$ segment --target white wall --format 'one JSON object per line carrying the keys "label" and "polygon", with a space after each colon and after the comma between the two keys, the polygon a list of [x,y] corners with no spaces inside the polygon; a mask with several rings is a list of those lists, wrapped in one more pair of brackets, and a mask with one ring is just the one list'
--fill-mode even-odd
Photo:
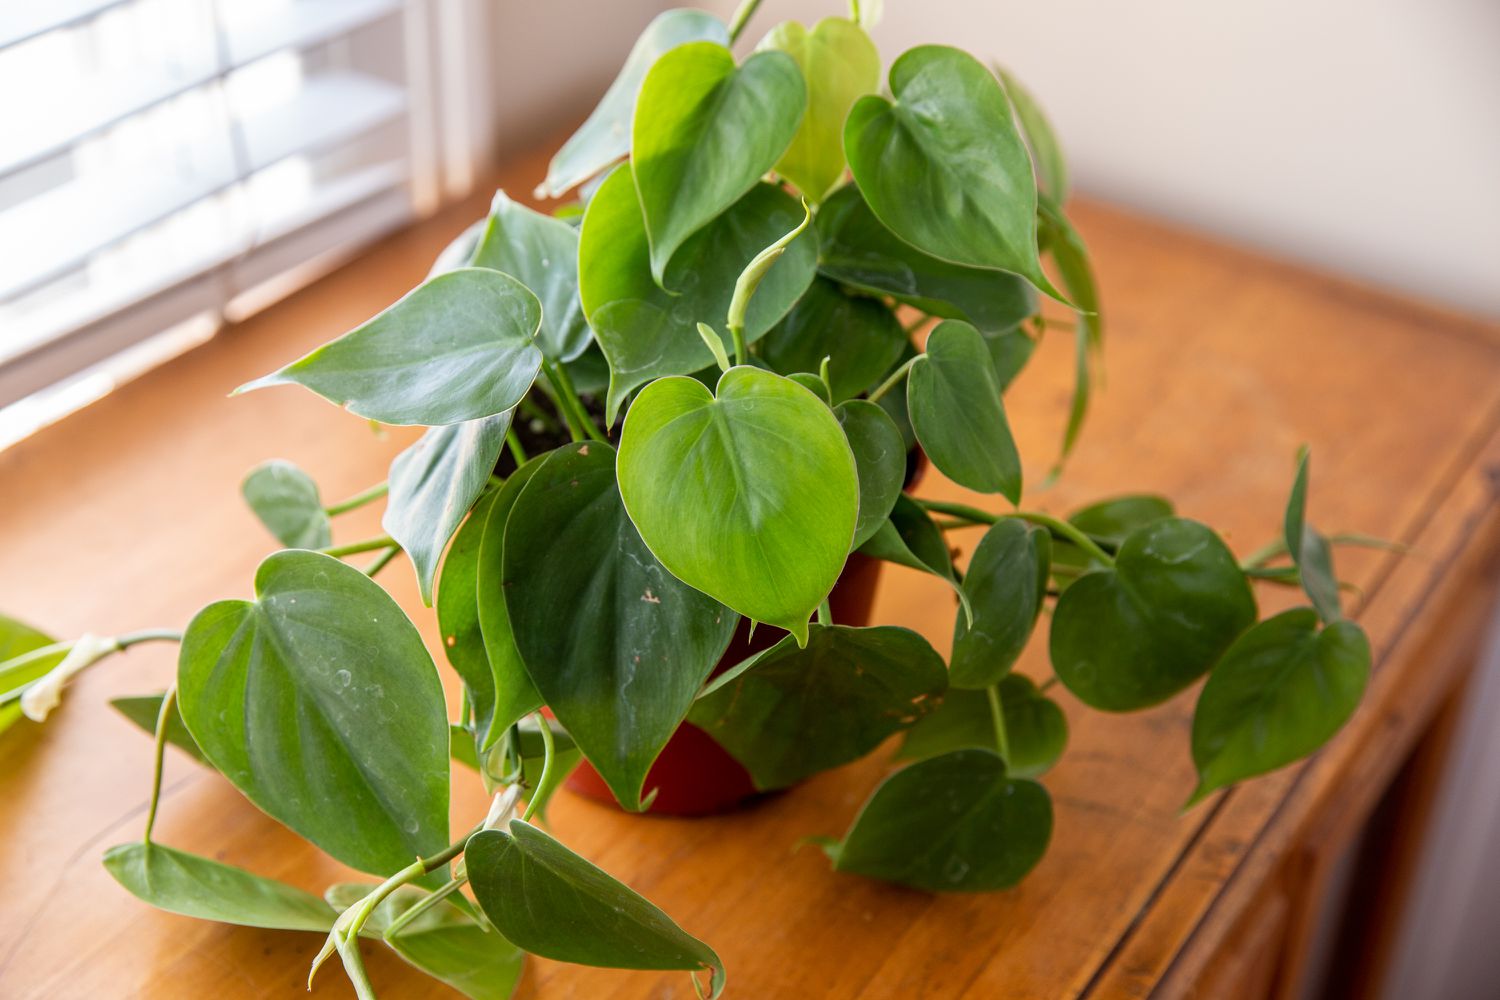
{"label": "white wall", "polygon": [[[885,0],[884,21],[874,34],[887,61],[912,44],[943,41],[1003,62],[1023,79],[1048,109],[1065,143],[1080,187],[1093,194],[1292,258],[1473,311],[1500,317],[1500,0]],[[766,0],[746,34],[756,39],[780,18],[807,22],[848,9],[837,0]],[[715,0],[713,8],[727,12],[734,2]]]}

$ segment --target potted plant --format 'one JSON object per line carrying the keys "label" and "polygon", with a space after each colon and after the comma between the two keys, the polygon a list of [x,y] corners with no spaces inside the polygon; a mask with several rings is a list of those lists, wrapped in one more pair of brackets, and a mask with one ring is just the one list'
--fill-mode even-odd
{"label": "potted plant", "polygon": [[[245,388],[297,383],[371,421],[429,429],[393,462],[387,483],[326,507],[313,480],[286,462],[267,462],[245,478],[245,498],[282,545],[256,571],[253,598],[210,603],[184,629],[58,642],[15,621],[0,620],[0,726],[45,716],[77,671],[142,641],[181,642],[176,682],[166,693],[117,703],[156,738],[157,765],[144,836],[106,852],[110,874],[148,904],[205,919],[326,934],[312,971],[336,952],[360,996],[372,996],[359,940],[382,941],[415,966],[473,997],[508,997],[526,952],[590,966],[686,970],[717,995],[725,973],[711,946],[541,829],[540,811],[574,763],[627,811],[717,809],[869,754],[900,735],[900,760],[842,837],[822,840],[835,870],[933,891],[990,891],[1016,884],[1044,855],[1054,817],[1041,777],[1065,749],[1067,724],[1047,689],[1059,682],[1086,706],[1113,713],[1152,707],[1202,679],[1190,746],[1201,780],[1187,801],[1306,756],[1344,724],[1363,693],[1371,653],[1362,630],[1342,616],[1328,539],[1306,523],[1307,455],[1299,458],[1280,539],[1241,562],[1212,530],[1147,494],[1110,498],[1063,518],[1016,506],[1001,515],[908,493],[923,462],[962,486],[1020,505],[1023,473],[1002,397],[1046,329],[1041,299],[1073,309],[1077,383],[1061,450],[1065,458],[1083,423],[1103,328],[1087,253],[1065,214],[1065,163],[1044,117],[1017,82],[953,47],[921,46],[898,56],[881,91],[880,59],[858,16],[776,25],[744,60],[729,51],[757,5],[748,0],[728,25],[703,11],[670,10],[649,25],[599,107],[553,161],[540,195],[584,194],[547,215],[498,194],[491,213],[444,252],[427,280],[375,318]],[[151,840],[167,742],[220,772],[263,811],[377,884],[331,886],[324,898]],[[956,597],[951,657],[908,629],[866,622],[874,570],[886,560],[936,575]],[[455,722],[419,631],[374,579],[399,554],[411,563],[465,694]],[[450,752],[495,794],[489,811],[456,837],[448,828]],[[330,517],[385,497],[384,537],[333,545]],[[1054,677],[1039,685],[1010,670],[1045,613]],[[1310,605],[1259,621],[1252,580],[1304,588]],[[987,526],[962,573],[953,563],[944,530]]]}

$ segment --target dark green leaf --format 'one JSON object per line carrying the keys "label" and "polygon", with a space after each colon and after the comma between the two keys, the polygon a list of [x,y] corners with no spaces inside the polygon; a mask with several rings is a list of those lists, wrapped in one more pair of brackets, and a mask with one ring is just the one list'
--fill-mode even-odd
{"label": "dark green leaf", "polygon": [[503,935],[527,951],[546,958],[578,964],[628,969],[713,969],[715,998],[723,988],[724,969],[720,959],[707,945],[689,935],[653,904],[535,827],[513,819],[508,831],[486,830],[469,839],[465,858],[475,894],[486,915]]}
{"label": "dark green leaf", "polygon": [[[123,697],[112,699],[110,704],[129,720],[146,732],[154,736],[160,712],[163,694]],[[168,742],[178,747],[203,764],[209,763],[182,721],[180,713],[175,702],[168,717],[165,737]]]}
{"label": "dark green leaf", "polygon": [[395,457],[390,468],[388,505],[381,524],[406,552],[415,569],[423,602],[431,605],[434,576],[447,543],[485,487],[499,457],[514,414],[509,410],[494,416],[429,429],[419,440]]}
{"label": "dark green leaf", "polygon": [[822,207],[817,216],[820,273],[834,281],[879,295],[886,294],[934,316],[966,320],[986,334],[1008,330],[1037,311],[1036,295],[1025,279],[1006,272],[960,265],[926,254],[894,235],[871,212],[857,186],[850,184],[837,190]]}
{"label": "dark green leaf", "polygon": [[1030,92],[1009,72],[997,68],[997,72],[1003,83],[1033,159],[1039,188],[1059,204],[1065,201],[1068,193],[1067,169],[1061,147],[1045,114]]}
{"label": "dark green leaf", "polygon": [[935,467],[958,484],[980,492],[1001,493],[1014,503],[1019,502],[1022,486],[1021,464],[1001,400],[1001,388],[984,340],[973,326],[961,321],[945,320],[930,333],[924,356],[914,363],[907,380],[908,405],[915,434]]}
{"label": "dark green leaf", "polygon": [[705,41],[729,44],[727,28],[719,18],[703,11],[688,9],[674,9],[660,14],[649,24],[635,43],[618,75],[590,116],[552,159],[546,179],[537,192],[539,196],[558,197],[574,186],[601,172],[612,163],[630,152],[630,127],[641,83],[651,66],[665,53],[686,42]]}
{"label": "dark green leaf", "polygon": [[160,909],[200,919],[259,928],[328,932],[337,915],[324,901],[297,888],[222,863],[160,845],[135,842],[114,846],[105,853],[104,864],[112,877],[136,897]]}
{"label": "dark green leaf", "polygon": [[542,308],[542,318],[536,341],[543,354],[555,361],[570,361],[585,351],[591,338],[578,293],[578,231],[567,223],[518,204],[501,191],[496,194],[484,234],[472,257],[472,265],[501,271],[520,280],[538,297]]}
{"label": "dark green leaf", "polygon": [[257,602],[222,601],[208,606],[192,620],[184,637],[178,671],[179,704],[184,722],[207,758],[256,805],[339,860],[364,871],[386,874],[406,866],[413,857],[434,854],[448,844],[448,735],[444,699],[437,673],[415,627],[386,592],[361,572],[328,556],[302,550],[283,550],[263,560],[256,576]]}
{"label": "dark green leaf", "polygon": [[616,483],[614,450],[598,442],[566,446],[549,456],[522,490],[505,528],[503,593],[517,647],[537,690],[626,808],[640,809],[643,784],[651,765],[688,711],[692,700],[729,643],[737,618],[723,606],[680,582],[654,557],[627,516]]}
{"label": "dark green leaf", "polygon": [[1054,610],[1050,640],[1051,660],[1061,681],[1087,705],[1109,711],[1135,710],[1164,701],[1207,672],[1240,633],[1256,620],[1256,606],[1248,581],[1225,544],[1205,525],[1179,518],[1165,518],[1136,529],[1121,543],[1114,568],[1086,573],[1062,593]]}
{"label": "dark green leaf", "polygon": [[966,749],[911,764],[887,778],[866,803],[843,842],[828,849],[836,870],[851,872],[930,891],[988,891],[1013,886],[1033,868],[1045,852],[1052,828],[1052,805],[1044,788],[1033,781],[1007,777],[1003,761],[992,751]]}
{"label": "dark green leaf", "polygon": [[265,462],[253,469],[242,482],[241,491],[245,501],[260,521],[284,547],[316,549],[331,545],[331,523],[322,503],[317,485],[306,473],[293,463],[279,459]]}
{"label": "dark green leaf", "polygon": [[279,384],[300,384],[361,416],[387,424],[445,425],[496,415],[515,406],[533,383],[543,358],[534,341],[541,319],[541,307],[535,295],[513,277],[486,268],[462,268],[433,277],[368,322],[274,373],[240,387],[237,393]]}
{"label": "dark green leaf", "polygon": [[[1065,749],[1068,736],[1067,720],[1056,703],[1041,693],[1034,683],[1023,675],[1011,673],[998,683],[1010,757],[1006,771],[1013,777],[1037,777],[1052,767]],[[963,749],[995,750],[997,739],[987,691],[950,689],[935,712],[918,721],[905,735],[897,757],[902,759],[921,760]]]}
{"label": "dark green leaf", "polygon": [[1025,648],[1044,603],[1050,564],[1050,537],[1048,531],[1015,519],[1003,518],[990,527],[975,550],[962,584],[973,613],[972,624],[963,613],[956,617],[949,679],[954,687],[980,689],[995,684],[1008,673]]}
{"label": "dark green leaf", "polygon": [[1162,496],[1150,494],[1129,494],[1100,501],[1073,512],[1067,520],[1094,539],[1110,549],[1117,549],[1128,535],[1139,528],[1174,515],[1176,511],[1171,501]]}
{"label": "dark green leaf", "polygon": [[687,239],[749,192],[775,164],[795,136],[806,102],[806,89],[795,61],[784,52],[758,52],[737,67],[733,55],[721,44],[691,41],[666,53],[652,66],[642,83],[632,123],[631,167],[650,239],[651,275],[665,288],[668,262]]}
{"label": "dark green leaf", "polygon": [[[714,364],[714,357],[697,332],[697,323],[705,322],[718,331],[727,351],[732,349],[725,322],[738,276],[757,253],[792,229],[803,217],[802,209],[792,197],[770,184],[759,184],[681,246],[668,269],[667,282],[674,292],[663,291],[651,277],[649,246],[639,202],[628,166],[621,166],[606,179],[590,203],[580,235],[580,299],[611,368],[607,413],[610,423],[628,393],[655,377],[692,373]],[[816,272],[816,236],[807,231],[793,241],[761,281],[747,311],[744,336],[748,345],[756,342],[779,321],[808,288]]]}
{"label": "dark green leaf", "polygon": [[868,94],[853,105],[845,127],[845,147],[855,180],[874,214],[901,239],[945,261],[1018,273],[1047,294],[1056,294],[1040,266],[1037,245],[1037,195],[1031,160],[1012,119],[1009,101],[995,75],[970,55],[946,46],[926,45],[910,49],[894,62],[888,75],[894,100]]}
{"label": "dark green leaf", "polygon": [[1078,310],[1075,338],[1075,387],[1055,475],[1075,445],[1084,424],[1092,391],[1093,373],[1092,366],[1101,346],[1103,330],[1097,287],[1087,249],[1080,236],[1057,207],[1044,197],[1041,201],[1043,231],[1065,289]]}
{"label": "dark green leaf", "polygon": [[1365,632],[1352,622],[1337,621],[1318,631],[1318,615],[1310,608],[1298,608],[1277,615],[1244,632],[1213,669],[1200,695],[1193,721],[1192,750],[1201,781],[1189,804],[1219,788],[1276,769],[1312,753],[1330,739],[1354,713],[1365,688],[1372,658]]}
{"label": "dark green leaf", "polygon": [[1327,539],[1306,523],[1306,500],[1310,461],[1309,451],[1305,447],[1299,454],[1297,472],[1285,513],[1284,532],[1287,548],[1296,566],[1302,587],[1324,622],[1334,622],[1343,618],[1338,582],[1333,569],[1331,548]]}
{"label": "dark green leaf", "polygon": [[742,365],[722,375],[715,395],[696,380],[682,377],[657,380],[645,388],[630,407],[621,438],[620,491],[630,515],[649,547],[675,577],[755,620],[785,628],[805,642],[809,617],[831,590],[844,565],[854,534],[859,498],[855,464],[847,440],[832,412],[812,394],[784,377]]}
{"label": "dark green leaf", "polygon": [[971,613],[968,596],[959,585],[946,540],[925,510],[904,494],[898,497],[888,518],[857,551],[865,555],[937,575],[953,588],[966,612]]}
{"label": "dark green leaf", "polygon": [[489,492],[481,498],[459,530],[443,564],[436,599],[436,613],[446,659],[464,683],[479,734],[487,732],[495,708],[495,688],[479,618],[477,591],[479,553],[486,522],[498,492]]}
{"label": "dark green leaf", "polygon": [[990,355],[1002,391],[1008,388],[1030,360],[1036,348],[1036,341],[1017,327],[1009,330],[991,334],[981,331]]}
{"label": "dark green leaf", "polygon": [[788,787],[816,773],[857,759],[934,708],[947,683],[942,658],[918,633],[891,625],[867,628],[814,625],[804,649],[790,636],[784,638],[723,684],[716,681],[695,704],[688,720],[706,731],[748,770],[758,790]]}
{"label": "dark green leaf", "polygon": [[834,402],[844,401],[874,386],[899,358],[910,341],[892,311],[873,297],[844,295],[833,281],[819,277],[761,344],[762,357],[778,372],[819,372],[824,357],[829,358],[830,388]]}
{"label": "dark green leaf", "polygon": [[886,522],[901,493],[906,469],[906,447],[899,430],[887,414],[877,405],[864,400],[849,400],[838,405],[834,411],[854,456],[859,487],[859,511],[853,543],[854,548],[862,547]]}

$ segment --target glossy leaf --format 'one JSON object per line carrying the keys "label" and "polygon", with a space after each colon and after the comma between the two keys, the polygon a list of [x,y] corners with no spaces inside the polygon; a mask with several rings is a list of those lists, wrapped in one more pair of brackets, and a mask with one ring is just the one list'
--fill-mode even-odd
{"label": "glossy leaf", "polygon": [[205,608],[191,622],[184,637],[178,669],[179,704],[183,720],[206,757],[256,805],[339,860],[357,869],[386,875],[448,844],[448,737],[445,704],[437,673],[416,629],[386,592],[361,572],[327,555],[287,549],[265,559],[256,575],[257,601],[222,600]]}
{"label": "glossy leaf", "polygon": [[745,767],[759,790],[785,788],[814,774],[860,758],[891,736],[935,709],[947,683],[942,657],[917,633],[893,625],[865,628],[813,625],[805,649],[789,636],[710,686],[694,705],[688,720],[703,729]]}
{"label": "glossy leaf", "polygon": [[[998,683],[1010,757],[1006,772],[1013,777],[1037,777],[1051,768],[1062,754],[1068,739],[1067,721],[1061,709],[1028,678],[1012,672]],[[955,689],[949,690],[936,710],[918,721],[906,733],[897,756],[901,759],[921,760],[964,749],[996,750],[997,738],[987,691]]]}
{"label": "glossy leaf", "polygon": [[1146,525],[1174,516],[1175,508],[1170,500],[1162,496],[1151,494],[1127,494],[1097,502],[1069,514],[1068,521],[1109,549],[1117,549],[1129,534]]}
{"label": "glossy leaf", "polygon": [[614,450],[596,442],[563,447],[549,456],[522,490],[505,528],[502,589],[516,646],[539,693],[625,807],[640,810],[643,783],[654,760],[686,714],[697,692],[727,647],[737,620],[727,608],[679,581],[652,555],[626,514],[616,483]]}
{"label": "glossy leaf", "polygon": [[773,28],[758,45],[759,50],[781,50],[795,59],[807,88],[807,108],[794,139],[774,168],[797,188],[813,203],[818,203],[841,178],[846,164],[843,142],[844,122],[856,98],[879,89],[881,60],[874,44],[860,26],[845,18],[831,17],[819,21],[810,31],[796,21],[786,21]]}
{"label": "glossy leaf", "polygon": [[473,255],[488,225],[488,218],[482,218],[473,223],[464,230],[442,250],[434,262],[427,276],[430,278],[442,273],[464,267],[470,266]]}
{"label": "glossy leaf", "polygon": [[1065,201],[1068,193],[1068,179],[1066,163],[1061,147],[1047,117],[1033,96],[1012,74],[998,67],[996,71],[1002,81],[1032,158],[1039,188],[1058,203]]}
{"label": "glossy leaf", "polygon": [[957,688],[986,688],[1006,676],[1027,645],[1044,604],[1050,568],[1050,536],[1046,530],[1018,520],[1002,518],[989,528],[975,550],[962,583],[974,616],[971,624],[963,613],[956,616],[950,670],[950,683]]}
{"label": "glossy leaf", "polygon": [[[112,699],[110,704],[147,734],[154,736],[160,713],[163,694],[123,697]],[[183,722],[175,701],[168,717],[165,737],[167,742],[179,748],[201,763],[210,764]]]}
{"label": "glossy leaf", "polygon": [[1320,630],[1317,613],[1308,608],[1296,608],[1263,621],[1239,637],[1214,668],[1199,697],[1193,723],[1192,752],[1201,779],[1189,805],[1217,789],[1252,776],[1267,773],[1310,754],[1329,740],[1353,714],[1367,684],[1372,655],[1364,631],[1350,621],[1337,621]]}
{"label": "glossy leaf", "polygon": [[389,477],[390,493],[381,526],[403,547],[415,569],[423,602],[431,605],[433,581],[445,547],[483,490],[499,457],[514,414],[510,409],[495,416],[432,428],[392,461]]}
{"label": "glossy leaf", "polygon": [[910,341],[891,309],[872,297],[846,295],[830,280],[818,277],[776,327],[762,340],[761,355],[778,373],[819,372],[824,358],[829,358],[830,391],[836,404],[870,389],[895,365]]}
{"label": "glossy leaf", "polygon": [[858,550],[862,554],[933,574],[942,579],[954,589],[966,614],[971,613],[968,597],[958,582],[946,541],[942,533],[924,509],[904,495],[897,498],[888,518]]}
{"label": "glossy leaf", "polygon": [[933,330],[927,342],[925,355],[915,362],[907,378],[908,403],[913,429],[932,463],[952,481],[975,491],[1003,494],[1014,503],[1019,502],[1022,486],[1022,470],[1001,399],[1001,387],[984,341],[975,328],[961,321],[945,320]]}
{"label": "glossy leaf", "polygon": [[1338,582],[1333,569],[1331,548],[1327,539],[1306,523],[1306,499],[1310,460],[1309,452],[1304,448],[1299,455],[1297,471],[1284,518],[1284,534],[1287,548],[1296,566],[1302,587],[1320,616],[1326,622],[1338,621],[1343,617]]}
{"label": "glossy leaf", "polygon": [[750,191],[788,148],[798,128],[806,102],[806,89],[795,61],[784,52],[758,52],[738,66],[726,46],[708,42],[690,42],[669,51],[652,66],[642,83],[632,122],[631,168],[650,240],[651,274],[658,284],[667,287],[667,264],[686,240]]}
{"label": "glossy leaf", "polygon": [[[715,364],[714,356],[702,341],[696,326],[702,321],[717,330],[726,351],[733,349],[725,322],[738,277],[755,255],[794,227],[803,216],[801,206],[786,193],[769,184],[760,184],[684,243],[667,271],[667,283],[675,292],[665,292],[651,277],[649,245],[633,180],[626,165],[608,176],[590,203],[580,234],[580,298],[611,369],[606,415],[612,424],[620,405],[631,391],[655,377],[689,374]],[[779,321],[808,288],[816,269],[816,241],[811,232],[796,238],[765,275],[747,309],[744,335],[748,345],[756,342]]]}
{"label": "glossy leaf", "polygon": [[319,932],[328,932],[337,916],[334,910],[319,898],[294,887],[206,858],[156,844],[135,842],[112,847],[105,853],[104,864],[111,876],[136,897],[160,909],[195,918],[252,927]]}
{"label": "glossy leaf", "polygon": [[654,381],[636,398],[625,421],[621,439],[620,490],[626,507],[646,544],[672,575],[754,620],[785,628],[805,643],[810,615],[828,595],[842,570],[854,536],[859,499],[855,462],[844,434],[830,410],[810,392],[783,377],[743,365],[722,375],[715,395],[694,379],[679,377]]}
{"label": "glossy leaf", "polygon": [[331,521],[323,506],[317,485],[304,471],[291,462],[277,459],[261,463],[249,473],[241,484],[242,495],[254,514],[284,547],[312,549],[327,547],[331,544]]}
{"label": "glossy leaf", "polygon": [[1008,777],[1000,757],[991,751],[966,749],[911,764],[887,778],[868,799],[843,842],[827,848],[836,870],[855,873],[930,891],[973,892],[1000,889],[1014,885],[1034,867],[1045,851],[1052,828],[1052,807],[1046,791],[1034,781]]}
{"label": "glossy leaf", "polygon": [[874,214],[897,236],[927,253],[947,261],[1020,274],[1047,294],[1056,294],[1040,266],[1037,245],[1037,195],[1030,157],[1012,120],[1009,102],[997,78],[972,56],[947,46],[925,45],[908,50],[891,65],[889,81],[894,100],[875,95],[864,96],[852,108],[845,127],[845,146],[853,176]]}
{"label": "glossy leaf", "polygon": [[686,42],[706,41],[729,45],[727,29],[719,17],[692,8],[663,11],[650,23],[634,44],[620,72],[587,120],[553,157],[545,181],[537,189],[538,196],[556,198],[578,184],[603,171],[612,163],[630,152],[630,129],[638,93],[648,71],[663,54]]}
{"label": "glossy leaf", "polygon": [[859,507],[853,542],[855,548],[862,546],[885,524],[902,491],[906,468],[906,447],[899,430],[889,416],[877,405],[864,400],[847,400],[834,408],[834,414],[843,430],[855,460],[858,483]]}
{"label": "glossy leaf", "polygon": [[1061,681],[1086,704],[1103,710],[1124,711],[1147,707],[1167,699],[1207,672],[1236,638],[1256,620],[1256,605],[1247,580],[1231,552],[1208,527],[1179,517],[1153,521],[1129,534],[1121,545],[1113,569],[1097,570],[1081,577],[1063,592],[1054,609],[1050,640],[1051,661]]}
{"label": "glossy leaf", "polygon": [[[499,491],[484,494],[456,535],[442,567],[435,606],[445,657],[464,683],[478,741],[487,739],[496,708],[496,682],[486,650],[479,612],[478,589],[480,549],[489,515]],[[476,753],[477,747],[471,739],[469,753]],[[525,687],[532,691],[529,678],[525,678]]]}
{"label": "glossy leaf", "polygon": [[671,970],[713,969],[715,998],[723,989],[724,965],[710,947],[685,932],[656,906],[537,828],[513,819],[507,831],[485,830],[468,840],[466,863],[475,894],[487,917],[505,937],[532,954],[560,961],[613,968]]}
{"label": "glossy leaf", "polygon": [[567,223],[518,204],[501,191],[496,193],[483,236],[472,256],[472,266],[490,268],[517,278],[538,297],[542,308],[541,324],[535,343],[548,358],[557,361],[570,361],[582,354],[590,342],[590,332],[584,316],[578,290],[578,230]]}
{"label": "glossy leaf", "polygon": [[368,322],[274,373],[240,387],[237,393],[279,384],[299,384],[361,416],[387,424],[445,425],[496,415],[515,406],[533,383],[543,358],[534,341],[541,319],[541,307],[535,295],[513,277],[486,268],[462,268],[433,277]]}
{"label": "glossy leaf", "polygon": [[893,234],[871,211],[857,185],[849,184],[837,190],[820,209],[816,220],[819,248],[819,271],[836,282],[878,295],[886,294],[934,316],[966,320],[986,334],[1008,330],[1037,311],[1036,295],[1026,280],[1014,274],[953,263],[925,253]]}

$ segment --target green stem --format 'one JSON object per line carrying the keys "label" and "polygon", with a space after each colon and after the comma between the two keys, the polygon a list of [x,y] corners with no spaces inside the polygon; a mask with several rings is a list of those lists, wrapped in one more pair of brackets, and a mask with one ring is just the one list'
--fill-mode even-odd
{"label": "green stem", "polygon": [[557,422],[530,397],[524,397],[518,406],[519,413],[529,419],[541,423],[544,430],[555,432],[559,429]]}
{"label": "green stem", "polygon": [[158,810],[163,777],[165,748],[167,741],[166,734],[169,720],[174,709],[176,697],[175,685],[166,691],[161,702],[156,724],[154,748],[154,766],[151,796],[142,840],[145,845],[149,846]]}
{"label": "green stem", "polygon": [[554,365],[544,362],[543,366],[549,380],[557,391],[559,406],[573,436],[574,441],[582,441],[585,436],[601,442],[607,442],[606,438],[599,432],[588,415],[567,372],[562,365]]}
{"label": "green stem", "polygon": [[1274,559],[1286,554],[1288,550],[1284,538],[1278,538],[1262,546],[1247,556],[1241,562],[1241,568],[1248,571],[1265,565]]}
{"label": "green stem", "polygon": [[386,495],[389,490],[388,482],[382,482],[348,498],[325,508],[325,513],[330,516],[335,516],[361,507]]}
{"label": "green stem", "polygon": [[529,821],[540,805],[541,797],[537,792],[548,788],[555,757],[554,741],[549,722],[539,711],[535,716],[539,723],[544,749],[544,759],[542,772],[538,779],[536,787],[521,818],[523,822]]}
{"label": "green stem", "polygon": [[373,578],[391,562],[401,551],[400,546],[392,545],[386,549],[364,569],[365,575]]}
{"label": "green stem", "polygon": [[1018,511],[1009,516],[1046,527],[1053,534],[1069,541],[1105,565],[1113,567],[1114,558],[1085,533],[1074,525],[1068,522],[1040,512]]}
{"label": "green stem", "polygon": [[383,935],[389,938],[396,935],[418,917],[432,908],[462,887],[468,881],[466,876],[455,877],[404,911],[389,924]]}
{"label": "green stem", "polygon": [[1001,757],[1009,767],[1010,757],[1008,737],[1003,715],[1003,707],[998,685],[991,685],[986,690],[996,737],[998,751]]}
{"label": "green stem", "polygon": [[316,550],[320,553],[336,557],[341,557],[375,551],[399,544],[389,535],[383,535],[377,537],[343,545],[326,547]]}
{"label": "green stem", "polygon": [[829,600],[825,598],[819,605],[817,612],[817,620],[819,625],[828,626],[834,624]]}
{"label": "green stem", "polygon": [[860,0],[850,0],[850,16],[849,20],[856,24],[860,24]]}
{"label": "green stem", "polygon": [[905,362],[888,378],[867,397],[869,401],[876,402],[898,385],[904,380],[915,362],[925,355],[920,354]]}
{"label": "green stem", "polygon": [[115,644],[118,650],[122,651],[140,643],[159,641],[170,642],[181,642],[183,637],[182,632],[176,630],[162,629],[149,629],[123,634],[115,638]]}
{"label": "green stem", "polygon": [[918,504],[926,510],[949,515],[959,518],[972,524],[993,524],[998,520],[999,516],[968,505],[941,501],[914,498]]}
{"label": "green stem", "polygon": [[742,325],[732,324],[729,327],[735,353],[735,360],[737,365],[744,365],[748,363],[748,351]]}
{"label": "green stem", "polygon": [[731,46],[736,42],[756,10],[760,6],[761,0],[743,0],[735,11],[730,22],[728,34]]}
{"label": "green stem", "polygon": [[506,444],[509,451],[518,468],[526,463],[528,456],[513,427],[507,431]]}

